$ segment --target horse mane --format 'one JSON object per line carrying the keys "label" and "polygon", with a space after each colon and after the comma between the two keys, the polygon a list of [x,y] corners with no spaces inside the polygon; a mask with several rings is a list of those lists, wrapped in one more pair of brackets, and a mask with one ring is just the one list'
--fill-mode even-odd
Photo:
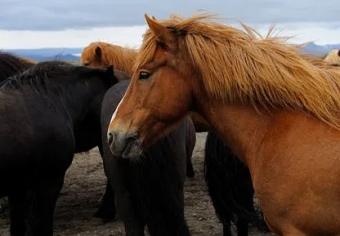
{"label": "horse mane", "polygon": [[340,62],[340,50],[338,49],[334,49],[332,50],[328,53],[324,59],[325,62],[335,64],[339,64]]}
{"label": "horse mane", "polygon": [[[202,81],[208,97],[219,102],[252,105],[258,110],[265,109],[269,111],[273,109],[286,109],[304,112],[306,114],[313,114],[322,121],[335,128],[340,129],[340,72],[339,68],[302,56],[299,50],[300,45],[289,44],[282,37],[272,36],[272,28],[264,38],[251,27],[242,24],[244,31],[224,24],[212,21],[211,15],[201,14],[186,19],[179,16],[171,16],[168,20],[157,21],[172,31],[177,36],[179,53],[189,61],[193,69]],[[143,43],[135,64],[135,70],[153,58],[157,44],[157,37],[148,29],[144,35]]]}
{"label": "horse mane", "polygon": [[70,63],[63,61],[55,60],[53,61],[46,61],[40,62],[25,70],[8,78],[0,83],[0,91],[9,91],[22,88],[27,85],[37,91],[42,91],[40,90],[48,91],[48,85],[52,79],[58,78],[58,81],[69,81],[70,73],[78,73],[76,74],[85,73],[93,73],[99,70],[94,68],[73,65]]}
{"label": "horse mane", "polygon": [[[81,63],[83,64],[87,62],[96,61],[100,64],[100,66],[106,67],[112,65],[113,65],[115,69],[119,70],[131,76],[132,74],[132,68],[138,52],[134,49],[111,44],[103,42],[93,42],[83,49],[81,56]],[[96,49],[100,47],[101,53],[100,59],[96,55]]]}
{"label": "horse mane", "polygon": [[13,54],[5,52],[0,52],[0,81],[5,79],[19,72],[29,68],[35,64],[35,62],[25,58],[19,57]]}

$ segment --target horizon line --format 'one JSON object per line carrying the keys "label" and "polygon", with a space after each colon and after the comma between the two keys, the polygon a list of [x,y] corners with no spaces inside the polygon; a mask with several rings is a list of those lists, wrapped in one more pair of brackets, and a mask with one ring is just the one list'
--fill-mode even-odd
{"label": "horizon line", "polygon": [[[2,50],[35,50],[52,49],[82,49],[87,46],[71,47],[61,47],[50,46],[48,47],[42,47],[22,48],[0,48],[0,52]],[[313,41],[312,41],[307,44],[311,44],[311,43],[315,45],[322,46],[336,45],[340,45],[340,40],[339,43],[332,43],[320,44],[316,43]]]}

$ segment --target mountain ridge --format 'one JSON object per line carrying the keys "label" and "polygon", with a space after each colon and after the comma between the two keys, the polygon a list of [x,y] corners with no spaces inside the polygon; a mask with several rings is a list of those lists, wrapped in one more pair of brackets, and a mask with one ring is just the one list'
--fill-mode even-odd
{"label": "mountain ridge", "polygon": [[[79,60],[83,48],[55,48],[51,47],[51,48],[24,49],[4,49],[0,51],[8,52],[33,60],[37,61],[48,60],[58,59],[63,60],[70,60],[72,61]],[[340,49],[340,44],[335,44],[319,45],[312,42],[303,47],[301,51],[306,53],[310,53],[322,56],[326,55],[330,50],[335,49]]]}

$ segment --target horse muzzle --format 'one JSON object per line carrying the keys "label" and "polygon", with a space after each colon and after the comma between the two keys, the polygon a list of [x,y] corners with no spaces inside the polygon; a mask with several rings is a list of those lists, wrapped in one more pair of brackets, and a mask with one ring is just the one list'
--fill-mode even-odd
{"label": "horse muzzle", "polygon": [[107,137],[107,141],[111,152],[114,156],[121,157],[125,159],[135,159],[139,157],[142,153],[143,152],[142,143],[140,137],[137,132],[127,133],[112,130],[108,132]]}

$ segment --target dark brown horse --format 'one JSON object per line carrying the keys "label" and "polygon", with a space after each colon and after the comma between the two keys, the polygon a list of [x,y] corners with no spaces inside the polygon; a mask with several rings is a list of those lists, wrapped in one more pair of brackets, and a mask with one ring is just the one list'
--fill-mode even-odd
{"label": "dark brown horse", "polygon": [[89,118],[94,114],[97,107],[96,102],[101,100],[108,88],[118,81],[113,80],[113,68],[99,69],[75,66],[59,61],[41,62],[22,72],[1,82],[0,89],[0,108],[1,114],[0,121],[0,196],[8,196],[10,207],[10,235],[21,235],[48,236],[53,234],[53,213],[57,198],[63,185],[65,173],[72,161],[74,153],[83,148],[79,141],[79,137],[95,126],[95,122],[91,123]]}
{"label": "dark brown horse", "polygon": [[187,18],[175,17],[159,22],[146,17],[149,27],[140,50],[131,82],[124,97],[114,113],[108,129],[108,140],[113,154],[130,157],[139,155],[152,143],[167,132],[177,126],[190,110],[200,114],[249,168],[255,192],[270,229],[278,235],[339,235],[340,227],[340,195],[340,70],[335,67],[315,64],[301,55],[296,46],[283,42],[281,38],[271,37],[258,38],[258,33],[245,25],[245,31],[209,20],[205,14]]}
{"label": "dark brown horse", "polygon": [[152,144],[140,157],[137,156],[131,159],[127,159],[121,156],[113,156],[106,141],[107,139],[106,132],[112,115],[125,93],[130,81],[122,81],[109,89],[104,98],[102,104],[102,112],[103,156],[103,161],[106,175],[113,187],[118,217],[124,223],[127,236],[144,236],[144,227],[147,226],[151,236],[186,236],[190,235],[184,216],[184,195],[183,190],[186,172],[186,160],[190,159],[195,145],[196,135],[194,127],[191,119],[187,118],[174,130],[161,139]]}

